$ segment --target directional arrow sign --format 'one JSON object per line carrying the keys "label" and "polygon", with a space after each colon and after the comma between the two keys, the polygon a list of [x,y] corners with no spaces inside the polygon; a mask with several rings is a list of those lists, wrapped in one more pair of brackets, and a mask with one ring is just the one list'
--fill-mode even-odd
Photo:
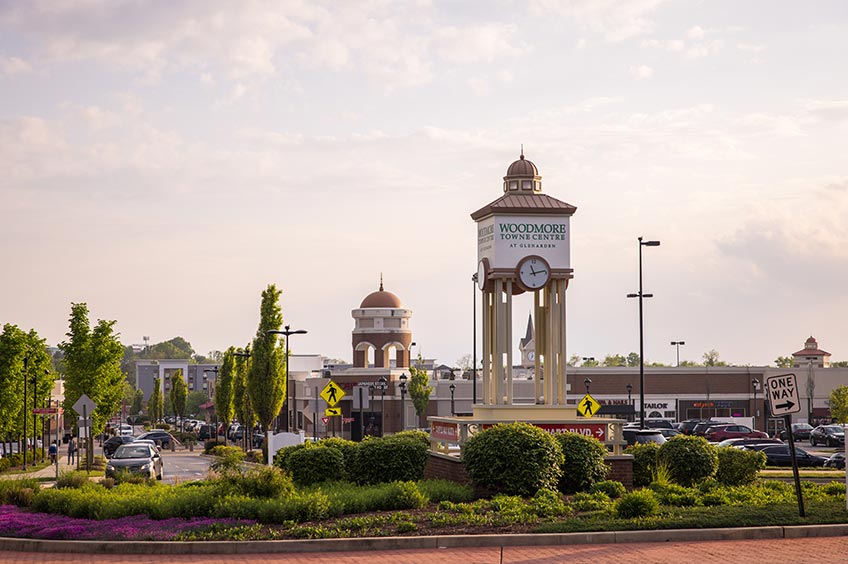
{"label": "directional arrow sign", "polygon": [[342,414],[342,409],[338,407],[330,407],[325,409],[325,416],[329,417],[336,416],[341,416]]}
{"label": "directional arrow sign", "polygon": [[772,415],[776,417],[800,412],[801,408],[798,391],[797,383],[795,373],[781,375],[771,376],[766,379],[766,392],[771,408]]}

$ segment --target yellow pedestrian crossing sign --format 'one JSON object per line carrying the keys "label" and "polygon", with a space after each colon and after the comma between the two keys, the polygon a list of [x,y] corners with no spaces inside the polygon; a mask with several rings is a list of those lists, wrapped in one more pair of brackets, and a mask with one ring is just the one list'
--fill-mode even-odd
{"label": "yellow pedestrian crossing sign", "polygon": [[321,398],[323,398],[330,407],[337,405],[346,394],[343,389],[336,384],[331,379],[320,393]]}
{"label": "yellow pedestrian crossing sign", "polygon": [[585,417],[592,417],[596,415],[601,406],[592,396],[587,393],[578,403],[577,409],[578,413]]}
{"label": "yellow pedestrian crossing sign", "polygon": [[342,414],[342,409],[339,407],[329,407],[325,409],[325,416],[329,417],[334,416],[341,416]]}

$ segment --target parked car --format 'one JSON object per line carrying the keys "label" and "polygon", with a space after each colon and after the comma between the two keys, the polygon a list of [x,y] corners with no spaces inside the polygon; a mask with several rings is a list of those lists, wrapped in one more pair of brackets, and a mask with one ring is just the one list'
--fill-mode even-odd
{"label": "parked car", "polygon": [[769,438],[767,434],[760,431],[754,430],[744,425],[728,424],[727,425],[711,427],[707,431],[705,436],[709,442],[718,442],[730,438],[760,438],[758,439]]}
{"label": "parked car", "polygon": [[198,440],[202,441],[214,438],[215,434],[215,426],[207,424],[199,425],[198,432]]}
{"label": "parked car", "polygon": [[811,445],[815,446],[819,444],[824,444],[831,447],[844,446],[845,440],[844,429],[838,425],[820,425],[810,432],[809,440]]}
{"label": "parked car", "polygon": [[827,459],[824,464],[825,467],[830,467],[838,469],[843,469],[846,467],[845,456],[844,452],[836,452]]}
{"label": "parked car", "polygon": [[121,445],[131,443],[135,440],[133,436],[125,436],[117,435],[111,437],[104,442],[102,447],[104,456],[109,459]]}
{"label": "parked car", "polygon": [[690,434],[698,436],[705,436],[710,428],[718,426],[728,425],[729,423],[721,421],[715,421],[709,420],[697,423],[692,430]]}
{"label": "parked car", "polygon": [[652,429],[675,429],[671,421],[663,419],[645,419],[645,427]]}
{"label": "parked car", "polygon": [[681,432],[675,429],[660,428],[656,429],[666,438],[668,439],[682,434]]}
{"label": "parked car", "polygon": [[730,438],[719,442],[716,446],[721,447],[731,446],[737,448],[747,447],[751,445],[783,444],[783,442],[778,439],[768,438]]}
{"label": "parked car", "polygon": [[628,446],[636,444],[655,443],[662,444],[666,442],[666,439],[660,431],[656,429],[641,429],[637,427],[623,427],[623,436]]}
{"label": "parked car", "polygon": [[693,430],[698,423],[703,423],[707,421],[698,419],[689,419],[678,423],[677,428],[680,432],[687,435],[692,434]]}
{"label": "parked car", "polygon": [[[784,444],[782,445],[770,445],[760,449],[766,456],[767,460],[767,465],[774,466],[792,466],[789,445]],[[796,446],[795,450],[798,466],[804,466],[808,467],[823,466],[827,459],[821,456],[813,455]]]}
{"label": "parked car", "polygon": [[119,446],[107,464],[105,472],[106,477],[115,478],[118,473],[125,472],[144,475],[150,478],[163,479],[163,463],[161,457],[156,448],[148,444],[140,443],[130,443]]}
{"label": "parked car", "polygon": [[[792,432],[794,440],[810,440],[810,434],[813,429],[811,425],[804,423],[796,423],[791,425]],[[782,440],[788,440],[788,433],[787,429],[782,429],[777,436]]]}
{"label": "parked car", "polygon": [[170,448],[171,444],[177,442],[173,436],[165,430],[157,429],[142,434],[138,436],[138,439],[151,439],[157,446],[161,446],[163,448]]}
{"label": "parked car", "polygon": [[132,425],[128,424],[121,424],[118,430],[118,435],[123,436],[132,436],[133,434],[133,429]]}
{"label": "parked car", "polygon": [[132,442],[137,443],[144,444],[148,444],[154,447],[157,451],[157,452],[161,450],[156,444],[153,440],[147,439],[136,439]]}

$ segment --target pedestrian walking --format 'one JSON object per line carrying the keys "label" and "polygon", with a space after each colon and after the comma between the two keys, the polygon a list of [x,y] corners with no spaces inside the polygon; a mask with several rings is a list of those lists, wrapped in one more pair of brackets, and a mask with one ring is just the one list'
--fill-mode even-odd
{"label": "pedestrian walking", "polygon": [[68,465],[74,464],[75,460],[75,456],[77,451],[76,439],[73,437],[71,437],[68,443]]}
{"label": "pedestrian walking", "polygon": [[58,451],[58,447],[55,439],[50,445],[48,449],[49,459],[51,464],[55,464],[57,456]]}

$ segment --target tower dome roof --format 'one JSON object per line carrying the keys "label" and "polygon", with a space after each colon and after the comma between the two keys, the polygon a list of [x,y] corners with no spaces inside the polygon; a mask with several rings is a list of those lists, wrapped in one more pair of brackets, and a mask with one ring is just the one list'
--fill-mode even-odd
{"label": "tower dome roof", "polygon": [[360,308],[402,308],[402,302],[395,294],[384,290],[381,276],[381,280],[379,290],[371,293],[361,302]]}
{"label": "tower dome roof", "polygon": [[507,177],[523,176],[524,177],[535,177],[540,175],[535,164],[531,161],[525,159],[523,151],[519,159],[513,162],[509,167],[506,174]]}

